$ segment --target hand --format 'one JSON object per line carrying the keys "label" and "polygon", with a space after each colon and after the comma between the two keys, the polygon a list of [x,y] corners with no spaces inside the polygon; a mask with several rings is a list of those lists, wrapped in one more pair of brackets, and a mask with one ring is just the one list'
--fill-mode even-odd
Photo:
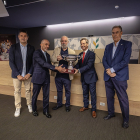
{"label": "hand", "polygon": [[78,73],[78,69],[73,69],[75,70],[74,74],[77,74]]}
{"label": "hand", "polygon": [[106,73],[110,76],[112,74],[110,69],[106,69]]}
{"label": "hand", "polygon": [[62,69],[63,64],[58,67],[56,67],[54,68],[60,72],[60,73],[64,73],[66,71],[65,67],[63,68]]}
{"label": "hand", "polygon": [[113,77],[117,76],[116,75],[116,73],[112,73],[108,76]]}
{"label": "hand", "polygon": [[24,76],[24,80],[26,80],[30,78],[31,74],[27,73],[29,74],[27,74]]}
{"label": "hand", "polygon": [[20,75],[17,76],[18,80],[22,81],[23,79],[24,81],[24,77]]}
{"label": "hand", "polygon": [[62,56],[58,55],[60,56],[57,56],[57,60],[59,61],[63,59]]}

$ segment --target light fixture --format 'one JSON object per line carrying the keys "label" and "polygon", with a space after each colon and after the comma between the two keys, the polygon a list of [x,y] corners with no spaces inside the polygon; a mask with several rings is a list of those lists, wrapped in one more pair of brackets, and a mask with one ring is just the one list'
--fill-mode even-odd
{"label": "light fixture", "polygon": [[118,9],[120,7],[117,5],[116,4],[115,9]]}
{"label": "light fixture", "polygon": [[3,0],[4,5],[6,6],[7,5],[7,1],[5,0]]}
{"label": "light fixture", "polygon": [[104,21],[104,23],[117,22],[121,20],[125,20],[123,19],[128,20],[134,20],[135,16],[130,16],[132,17],[122,17],[107,19],[96,20],[90,21],[76,22],[69,23],[57,24],[49,25],[45,25],[49,28],[54,28],[61,27],[62,28],[69,27],[72,26],[70,27],[75,26],[86,26],[96,24],[102,24]]}

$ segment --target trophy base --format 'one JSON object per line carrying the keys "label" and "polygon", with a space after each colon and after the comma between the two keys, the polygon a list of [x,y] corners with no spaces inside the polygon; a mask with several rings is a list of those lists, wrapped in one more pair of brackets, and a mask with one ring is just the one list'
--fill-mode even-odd
{"label": "trophy base", "polygon": [[66,69],[65,73],[74,74],[75,70],[73,69],[74,70],[68,69]]}

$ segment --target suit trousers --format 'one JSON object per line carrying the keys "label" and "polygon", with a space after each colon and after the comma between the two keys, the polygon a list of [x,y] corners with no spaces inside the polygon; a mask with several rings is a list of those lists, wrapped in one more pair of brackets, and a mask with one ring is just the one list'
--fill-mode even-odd
{"label": "suit trousers", "polygon": [[14,91],[15,105],[16,108],[21,108],[21,90],[22,82],[24,83],[25,89],[25,95],[27,103],[27,105],[31,105],[31,76],[28,80],[22,81],[21,81],[15,78],[13,78]]}
{"label": "suit trousers", "polygon": [[115,92],[116,90],[117,95],[120,105],[120,106],[122,112],[123,120],[124,122],[128,122],[129,120],[129,107],[128,96],[126,91],[127,87],[127,81],[118,81],[114,78],[111,78],[107,81],[105,81],[106,94],[107,98],[108,110],[108,114],[110,115],[114,115],[114,98]]}
{"label": "suit trousers", "polygon": [[83,96],[84,107],[87,108],[88,108],[89,102],[89,92],[90,90],[91,98],[91,103],[92,107],[91,111],[96,111],[96,82],[95,82],[88,84],[85,82],[85,80],[82,81]]}
{"label": "suit trousers", "polygon": [[65,92],[66,100],[65,106],[68,107],[70,106],[70,99],[71,91],[70,93],[71,87],[71,80],[64,78],[59,77],[55,77],[55,81],[57,90],[57,104],[58,106],[62,106],[62,102],[63,88],[63,84],[65,88]]}
{"label": "suit trousers", "polygon": [[39,95],[41,88],[42,86],[43,92],[43,112],[46,113],[46,112],[49,113],[49,96],[50,82],[48,81],[46,81],[42,84],[37,84],[33,83],[33,90],[32,103],[32,107],[33,111],[37,111],[37,105],[36,104],[38,95]]}

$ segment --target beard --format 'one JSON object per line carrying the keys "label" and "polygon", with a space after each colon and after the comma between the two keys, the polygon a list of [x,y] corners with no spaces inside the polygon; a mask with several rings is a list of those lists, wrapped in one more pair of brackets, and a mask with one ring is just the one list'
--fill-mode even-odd
{"label": "beard", "polygon": [[67,47],[67,45],[63,44],[61,45],[62,49],[66,49]]}

